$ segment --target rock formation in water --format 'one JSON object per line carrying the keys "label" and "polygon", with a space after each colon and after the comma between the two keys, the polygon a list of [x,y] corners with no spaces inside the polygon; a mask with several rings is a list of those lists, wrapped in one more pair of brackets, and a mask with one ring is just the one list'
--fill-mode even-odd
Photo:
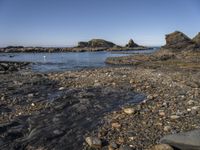
{"label": "rock formation in water", "polygon": [[135,43],[131,38],[128,43],[128,45],[127,43],[125,47],[131,48],[136,47],[140,46],[139,45]]}
{"label": "rock formation in water", "polygon": [[93,39],[87,42],[80,42],[78,43],[78,47],[83,48],[87,47],[92,48],[104,47],[105,48],[111,48],[117,45],[113,43],[102,39]]}

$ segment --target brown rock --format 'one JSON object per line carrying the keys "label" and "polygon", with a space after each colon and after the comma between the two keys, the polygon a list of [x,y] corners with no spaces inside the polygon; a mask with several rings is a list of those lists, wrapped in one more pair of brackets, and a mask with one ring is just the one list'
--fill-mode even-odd
{"label": "brown rock", "polygon": [[166,46],[165,44],[164,48],[177,49],[175,50],[179,49],[182,50],[191,45],[195,43],[187,36],[183,33],[178,31],[176,31],[170,34],[166,35]]}

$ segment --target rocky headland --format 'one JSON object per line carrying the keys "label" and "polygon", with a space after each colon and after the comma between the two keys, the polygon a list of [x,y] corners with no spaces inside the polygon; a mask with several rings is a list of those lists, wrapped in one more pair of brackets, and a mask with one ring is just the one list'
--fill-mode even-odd
{"label": "rocky headland", "polygon": [[[95,69],[86,69],[78,71],[68,71],[61,73],[35,73],[25,67],[20,67],[15,71],[6,71],[0,75],[0,123],[0,149],[5,150],[48,150],[52,149],[59,150],[70,149],[74,150],[81,149],[90,150],[94,149],[111,150],[139,150],[143,149],[156,150],[171,150],[175,149],[188,150],[196,150],[200,149],[199,135],[200,135],[200,80],[200,61],[199,34],[193,39],[191,39],[181,32],[175,32],[166,36],[166,45],[153,54],[143,55],[133,55],[125,57],[115,58],[108,58],[107,63],[121,65]],[[130,41],[130,45],[134,44]]]}
{"label": "rocky headland", "polygon": [[77,46],[73,47],[66,47],[62,48],[54,47],[32,47],[14,46],[9,46],[4,48],[0,48],[0,52],[52,52],[50,53],[57,52],[79,52],[98,51],[113,51],[132,50],[137,50],[152,49],[149,47],[141,46],[133,42],[132,38],[129,42],[129,43],[124,46],[120,46],[108,41],[101,39],[93,39],[87,42],[79,42]]}

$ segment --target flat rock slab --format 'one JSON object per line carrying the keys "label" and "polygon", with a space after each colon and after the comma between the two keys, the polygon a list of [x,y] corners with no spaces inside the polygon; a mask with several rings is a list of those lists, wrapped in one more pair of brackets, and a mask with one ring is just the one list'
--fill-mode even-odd
{"label": "flat rock slab", "polygon": [[200,150],[200,129],[196,129],[198,130],[195,130],[187,132],[175,134],[169,135],[166,136],[161,139],[161,143],[168,144],[176,148],[183,150]]}

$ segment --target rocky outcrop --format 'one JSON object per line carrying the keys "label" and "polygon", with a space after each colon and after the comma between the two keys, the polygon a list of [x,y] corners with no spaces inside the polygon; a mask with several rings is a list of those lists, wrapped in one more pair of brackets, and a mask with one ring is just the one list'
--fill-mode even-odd
{"label": "rocky outcrop", "polygon": [[113,43],[102,39],[93,39],[87,42],[80,42],[78,43],[78,47],[82,48],[86,47],[93,48],[101,47],[110,48],[114,47],[116,44]]}
{"label": "rocky outcrop", "polygon": [[177,49],[181,50],[185,49],[189,46],[193,45],[194,43],[190,38],[183,33],[178,31],[176,31],[170,34],[166,35],[166,46],[165,44],[164,48],[172,49],[176,49],[177,51]]}
{"label": "rocky outcrop", "polygon": [[125,47],[131,48],[136,47],[140,46],[139,45],[135,43],[131,38],[128,43],[128,45],[127,43]]}
{"label": "rocky outcrop", "polygon": [[200,32],[191,40],[194,42],[199,46],[200,46]]}

